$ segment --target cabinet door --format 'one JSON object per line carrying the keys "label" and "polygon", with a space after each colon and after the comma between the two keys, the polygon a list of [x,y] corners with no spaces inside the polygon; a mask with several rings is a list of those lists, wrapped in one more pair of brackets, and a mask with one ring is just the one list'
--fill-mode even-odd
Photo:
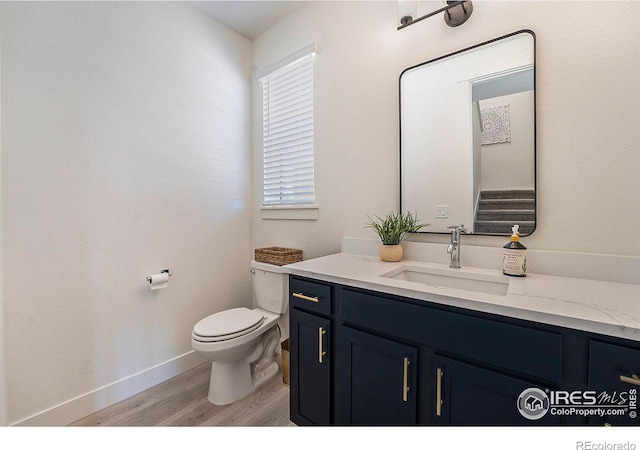
{"label": "cabinet door", "polygon": [[407,425],[416,423],[416,409],[418,352],[416,348],[355,330],[347,327],[339,327],[340,386],[340,399],[338,423],[357,425]]}
{"label": "cabinet door", "polygon": [[640,425],[638,400],[640,388],[640,349],[628,347],[596,341],[590,341],[589,380],[588,388],[596,393],[599,405],[606,412],[603,416],[593,415],[589,417],[589,423],[596,425]]}
{"label": "cabinet door", "polygon": [[437,424],[468,425],[548,425],[560,423],[559,417],[547,414],[536,420],[526,419],[519,411],[517,405],[519,395],[529,388],[545,389],[531,383],[499,373],[448,358],[437,355],[433,359],[433,387],[432,423]]}
{"label": "cabinet door", "polygon": [[331,370],[330,331],[330,320],[295,309],[290,309],[290,408],[291,420],[298,425],[325,425],[331,423],[330,378]]}

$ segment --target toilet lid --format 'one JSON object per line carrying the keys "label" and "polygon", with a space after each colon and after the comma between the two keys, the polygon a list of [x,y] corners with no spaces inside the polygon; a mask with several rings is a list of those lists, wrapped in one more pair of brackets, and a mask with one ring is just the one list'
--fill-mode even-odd
{"label": "toilet lid", "polygon": [[201,320],[194,326],[193,333],[194,335],[205,338],[224,338],[228,339],[245,334],[259,327],[264,320],[263,315],[255,311],[242,307],[222,311],[211,315]]}

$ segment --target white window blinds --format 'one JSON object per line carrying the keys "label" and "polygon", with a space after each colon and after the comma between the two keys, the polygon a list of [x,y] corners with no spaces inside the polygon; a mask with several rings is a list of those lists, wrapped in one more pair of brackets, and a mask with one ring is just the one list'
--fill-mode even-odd
{"label": "white window blinds", "polygon": [[314,187],[314,135],[313,112],[313,58],[315,53],[311,53],[263,77],[263,143],[264,165],[264,191],[263,202],[264,206],[313,204],[315,200]]}

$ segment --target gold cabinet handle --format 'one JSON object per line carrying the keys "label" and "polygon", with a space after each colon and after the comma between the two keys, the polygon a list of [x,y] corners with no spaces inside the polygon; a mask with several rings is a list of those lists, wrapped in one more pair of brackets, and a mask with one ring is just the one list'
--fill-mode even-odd
{"label": "gold cabinet handle", "polygon": [[293,293],[292,296],[297,298],[312,302],[316,303],[320,302],[319,301],[318,297],[313,297],[307,296],[301,293]]}
{"label": "gold cabinet handle", "polygon": [[442,382],[443,372],[441,368],[437,368],[436,379],[437,384],[436,389],[436,415],[441,417],[442,411],[442,407],[443,403],[442,396]]}
{"label": "gold cabinet handle", "polygon": [[319,327],[318,332],[318,350],[319,348],[318,359],[319,363],[323,363],[323,358],[326,354],[326,353],[323,349],[323,335],[327,333],[326,332],[323,328],[324,327]]}
{"label": "gold cabinet handle", "polygon": [[623,376],[622,375],[619,377],[621,382],[628,383],[633,385],[640,386],[640,377],[633,373],[631,377]]}
{"label": "gold cabinet handle", "polygon": [[407,357],[403,357],[403,389],[402,391],[403,401],[406,402],[408,401],[408,393],[410,389],[409,385],[408,384],[408,371],[410,363],[410,361]]}

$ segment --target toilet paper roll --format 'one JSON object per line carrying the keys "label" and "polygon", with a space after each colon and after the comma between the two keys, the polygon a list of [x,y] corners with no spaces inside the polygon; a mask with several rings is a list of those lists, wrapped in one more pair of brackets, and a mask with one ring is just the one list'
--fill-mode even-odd
{"label": "toilet paper roll", "polygon": [[151,290],[155,290],[167,287],[169,278],[169,274],[165,272],[162,273],[151,275],[149,282]]}

